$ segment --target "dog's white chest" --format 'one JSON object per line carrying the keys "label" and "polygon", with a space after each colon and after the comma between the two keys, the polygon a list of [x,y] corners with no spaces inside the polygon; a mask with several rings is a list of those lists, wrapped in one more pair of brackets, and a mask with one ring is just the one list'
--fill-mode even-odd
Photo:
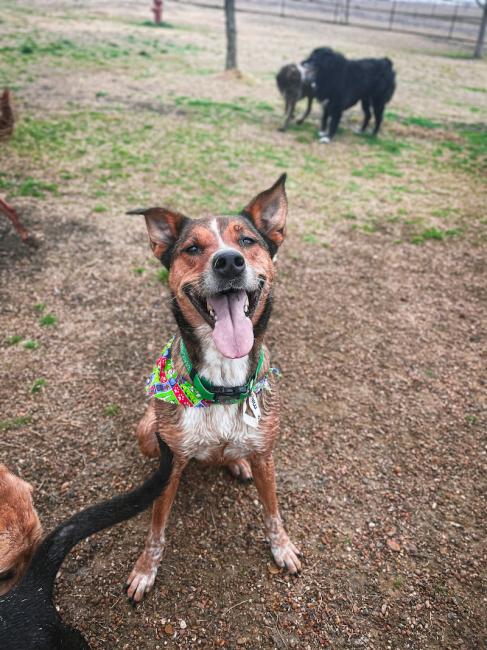
{"label": "dog's white chest", "polygon": [[183,417],[182,426],[184,434],[182,444],[185,455],[189,458],[195,458],[202,461],[229,462],[245,457],[250,453],[263,450],[263,435],[259,429],[247,426],[243,421],[241,405],[233,404],[231,405],[214,405],[207,408],[186,408]]}
{"label": "dog's white chest", "polygon": [[[215,404],[205,408],[186,408],[182,418],[183,441],[182,448],[187,458],[195,458],[202,461],[226,463],[242,458],[256,451],[262,451],[264,445],[263,434],[259,429],[247,425],[243,418],[242,405],[238,404],[219,405]],[[205,326],[198,331],[202,342],[203,362],[200,372],[214,385],[239,386],[246,384],[249,360],[247,356],[239,359],[228,359],[221,356],[213,343],[210,329]]]}

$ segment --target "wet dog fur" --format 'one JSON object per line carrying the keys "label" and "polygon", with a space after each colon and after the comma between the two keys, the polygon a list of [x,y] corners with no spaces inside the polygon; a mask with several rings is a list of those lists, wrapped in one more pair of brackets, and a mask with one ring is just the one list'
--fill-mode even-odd
{"label": "wet dog fur", "polygon": [[89,645],[79,631],[65,624],[57,611],[52,599],[55,579],[64,559],[70,550],[84,538],[132,517],[146,509],[163,490],[171,474],[172,462],[172,453],[156,434],[154,440],[159,452],[160,458],[158,470],[138,488],[97,505],[87,508],[64,522],[48,536],[39,545],[25,574],[18,584],[0,598],[0,649],[5,650],[89,650]]}
{"label": "wet dog fur", "polygon": [[[371,106],[374,113],[375,123],[372,135],[377,135],[380,129],[386,104],[391,100],[396,87],[394,71],[392,61],[387,58],[370,58],[351,60],[327,47],[315,49],[302,65],[309,66],[313,71],[316,97],[321,102],[329,101],[324,106],[320,134],[322,142],[328,142],[335,136],[343,112],[360,101],[364,114],[364,119],[359,132],[366,132],[371,116]],[[330,123],[328,130],[328,119]]]}
{"label": "wet dog fur", "polygon": [[[214,385],[230,387],[244,385],[255,371],[272,307],[272,287],[276,271],[275,256],[286,235],[287,200],[284,174],[273,186],[255,197],[239,215],[190,219],[181,214],[165,208],[151,208],[131,212],[144,215],[153,253],[169,270],[169,286],[174,316],[179,328],[179,335],[172,346],[172,358],[176,371],[186,374],[179,350],[180,338],[184,340],[193,366],[198,374]],[[256,429],[243,423],[243,404],[212,404],[206,408],[186,408],[153,398],[137,428],[136,434],[142,452],[151,458],[158,453],[153,432],[158,431],[174,453],[174,468],[167,489],[154,504],[151,525],[144,548],[127,581],[127,593],[132,602],[139,602],[153,586],[165,545],[165,529],[181,476],[190,459],[227,466],[234,476],[248,480],[253,478],[263,506],[265,528],[275,562],[295,574],[300,571],[299,551],[289,538],[283,526],[277,503],[273,448],[279,430],[279,408],[276,382],[270,378],[271,388],[258,394],[262,417]],[[217,293],[237,293],[245,290],[247,294],[246,318],[250,319],[254,339],[247,354],[230,359],[221,353],[215,329],[217,325],[208,308]],[[216,277],[221,256],[239,260],[239,274],[230,278]],[[269,355],[265,346],[265,358],[260,377],[269,369]]]}

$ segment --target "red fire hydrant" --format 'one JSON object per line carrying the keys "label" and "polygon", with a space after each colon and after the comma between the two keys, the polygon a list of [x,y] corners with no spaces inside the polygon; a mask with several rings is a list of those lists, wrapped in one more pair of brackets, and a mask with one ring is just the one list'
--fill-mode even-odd
{"label": "red fire hydrant", "polygon": [[153,0],[154,4],[152,10],[154,14],[154,20],[156,24],[160,24],[162,21],[163,4],[163,0]]}

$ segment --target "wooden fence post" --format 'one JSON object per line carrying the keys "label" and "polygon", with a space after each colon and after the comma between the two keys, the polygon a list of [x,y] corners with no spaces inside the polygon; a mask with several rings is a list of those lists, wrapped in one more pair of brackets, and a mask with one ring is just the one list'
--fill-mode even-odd
{"label": "wooden fence post", "polygon": [[396,7],[396,0],[394,0],[393,4],[392,4],[390,16],[389,25],[389,30],[392,30],[395,13]]}
{"label": "wooden fence post", "polygon": [[448,35],[448,39],[451,39],[455,25],[458,12],[459,5],[457,4],[456,3],[454,13],[452,14],[452,18],[450,24],[450,26]]}

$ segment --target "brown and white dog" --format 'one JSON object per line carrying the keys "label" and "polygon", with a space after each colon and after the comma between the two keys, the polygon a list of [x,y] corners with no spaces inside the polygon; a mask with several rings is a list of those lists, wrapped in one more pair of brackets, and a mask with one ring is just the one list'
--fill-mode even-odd
{"label": "brown and white dog", "polygon": [[294,117],[296,105],[301,99],[307,98],[307,106],[304,112],[300,118],[296,120],[296,124],[302,124],[310,113],[315,93],[315,87],[312,68],[299,64],[291,63],[286,65],[281,68],[276,76],[276,82],[279,90],[285,101],[285,117],[283,126],[278,129],[281,131],[286,131],[290,122]]}
{"label": "brown and white dog", "polygon": [[[238,216],[218,216],[191,220],[179,213],[163,208],[153,208],[131,212],[145,216],[153,254],[169,269],[169,284],[174,315],[179,327],[179,335],[173,345],[173,364],[178,373],[187,374],[180,351],[180,343],[183,339],[193,367],[201,377],[222,389],[244,386],[256,371],[272,306],[272,286],[275,275],[274,257],[286,234],[287,203],[284,173],[271,188],[256,196]],[[257,395],[261,418],[257,425],[250,426],[243,420],[243,403],[212,404],[205,408],[188,408],[152,398],[136,432],[141,451],[149,457],[157,456],[158,448],[154,432],[159,432],[174,454],[173,472],[166,491],[154,502],[151,527],[144,548],[127,581],[127,594],[133,603],[138,603],[153,586],[165,544],[165,529],[183,469],[192,458],[208,463],[226,465],[235,477],[245,480],[254,479],[263,506],[266,532],[275,562],[295,575],[301,570],[299,551],[289,538],[283,526],[277,503],[273,448],[278,432],[278,399],[275,382],[271,379],[268,388]],[[265,358],[258,377],[265,376],[269,368],[268,349],[263,348]]]}
{"label": "brown and white dog", "polygon": [[23,575],[38,544],[42,535],[42,530],[40,522],[32,501],[32,487],[26,482],[9,471],[5,465],[0,464],[0,596],[9,591]]}

